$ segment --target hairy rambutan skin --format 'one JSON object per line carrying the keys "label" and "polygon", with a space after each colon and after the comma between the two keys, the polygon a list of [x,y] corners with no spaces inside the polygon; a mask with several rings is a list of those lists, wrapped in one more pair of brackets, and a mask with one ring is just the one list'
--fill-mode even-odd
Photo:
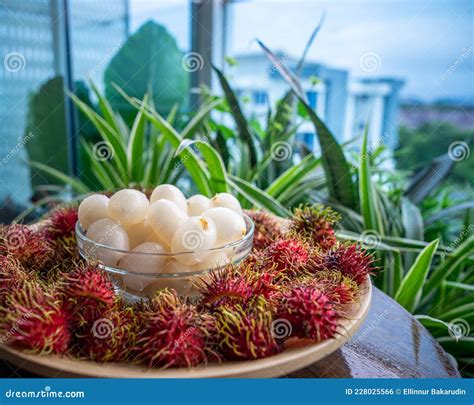
{"label": "hairy rambutan skin", "polygon": [[23,267],[29,271],[35,271],[39,272],[43,270],[53,257],[54,251],[50,242],[42,236],[41,232],[36,231],[25,225],[16,224],[6,227],[0,240],[0,255],[10,255],[17,259]]}
{"label": "hairy rambutan skin", "polygon": [[136,334],[138,331],[138,325],[132,308],[128,307],[124,308],[118,307],[105,312],[100,319],[88,323],[76,331],[76,336],[75,354],[81,357],[85,357],[97,362],[122,362],[131,358],[132,354],[131,348],[135,345]]}
{"label": "hairy rambutan skin", "polygon": [[340,271],[332,270],[328,271],[326,270],[312,274],[308,273],[300,277],[294,281],[294,285],[310,285],[314,286],[327,295],[330,300],[334,305],[336,309],[342,306],[357,302],[361,294],[361,288],[351,277],[343,275]]}
{"label": "hairy rambutan skin", "polygon": [[238,267],[232,264],[230,264],[220,269],[210,272],[197,283],[197,287],[200,294],[200,304],[209,309],[214,309],[220,306],[224,306],[233,305],[237,303],[246,303],[251,296],[253,292],[251,283],[242,273]]}
{"label": "hairy rambutan skin", "polygon": [[276,218],[265,212],[261,211],[247,210],[246,213],[253,221],[255,227],[254,231],[253,248],[254,251],[262,251],[270,245],[278,240],[282,238],[283,233]]}
{"label": "hairy rambutan skin", "polygon": [[56,209],[49,215],[47,219],[47,223],[44,229],[45,235],[53,240],[59,238],[66,237],[70,237],[75,235],[75,227],[78,220],[78,210],[76,206],[64,206]]}
{"label": "hairy rambutan skin", "polygon": [[22,267],[17,259],[12,256],[0,256],[0,303],[3,302],[4,295],[10,293],[19,288],[31,277]]}
{"label": "hairy rambutan skin", "polygon": [[319,248],[325,250],[329,249],[336,244],[336,239],[334,227],[340,219],[340,215],[328,207],[325,207],[319,204],[313,205],[302,205],[294,210],[293,216],[290,227],[290,233],[291,233],[305,240]]}
{"label": "hairy rambutan skin", "polygon": [[69,273],[58,283],[57,292],[63,297],[66,309],[73,315],[72,321],[74,325],[81,326],[99,319],[108,310],[114,308],[116,301],[116,295],[112,284],[109,278],[97,265],[89,264],[79,263],[76,269]]}
{"label": "hairy rambutan skin", "polygon": [[33,352],[44,354],[61,354],[67,351],[71,338],[69,327],[69,315],[63,308],[61,300],[46,292],[36,283],[24,283],[21,288],[6,296],[5,301],[0,309],[2,340],[13,346]]}
{"label": "hairy rambutan skin", "polygon": [[162,290],[155,296],[150,304],[141,314],[140,331],[138,332],[135,352],[138,360],[144,362],[150,367],[156,366],[165,367],[193,367],[205,362],[207,355],[206,351],[209,332],[203,325],[203,319],[194,306],[181,302],[175,291]]}
{"label": "hairy rambutan skin", "polygon": [[310,272],[333,270],[340,271],[345,276],[350,278],[360,285],[365,282],[369,274],[376,270],[374,263],[374,257],[369,253],[356,244],[340,244],[330,251],[316,255],[312,259],[312,260],[307,267]]}
{"label": "hairy rambutan skin", "polygon": [[231,360],[254,359],[265,357],[276,354],[282,350],[282,348],[275,339],[272,332],[272,314],[266,305],[256,305],[244,307],[238,304],[232,308],[221,307],[217,310],[216,315],[219,340],[219,352],[227,359]]}
{"label": "hairy rambutan skin", "polygon": [[285,291],[280,295],[276,301],[276,313],[275,318],[287,320],[291,326],[291,336],[302,338],[307,338],[318,341],[334,337],[337,331],[338,323],[338,315],[327,295],[322,292],[316,287],[312,285],[300,285]]}
{"label": "hairy rambutan skin", "polygon": [[268,272],[276,272],[285,273],[291,275],[297,274],[302,271],[303,266],[307,263],[310,258],[310,253],[306,244],[298,239],[287,238],[276,242],[270,245],[264,252],[265,257],[264,262]]}

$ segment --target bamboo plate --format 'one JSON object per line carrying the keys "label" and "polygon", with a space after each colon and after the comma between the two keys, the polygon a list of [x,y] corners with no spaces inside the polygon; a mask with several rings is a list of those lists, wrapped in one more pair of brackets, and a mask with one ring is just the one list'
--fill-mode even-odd
{"label": "bamboo plate", "polygon": [[335,338],[326,340],[319,343],[305,343],[301,341],[295,342],[281,353],[267,358],[246,361],[234,362],[212,363],[192,369],[174,368],[164,369],[151,369],[137,365],[121,363],[101,363],[57,356],[41,356],[28,354],[4,345],[0,345],[0,357],[12,364],[35,374],[47,377],[102,377],[125,378],[217,378],[222,377],[245,378],[268,378],[281,376],[306,367],[327,356],[339,348],[353,336],[363,323],[369,311],[372,293],[372,287],[369,277],[363,289],[364,292],[360,302],[351,308],[349,317],[342,322],[339,331],[339,335]]}

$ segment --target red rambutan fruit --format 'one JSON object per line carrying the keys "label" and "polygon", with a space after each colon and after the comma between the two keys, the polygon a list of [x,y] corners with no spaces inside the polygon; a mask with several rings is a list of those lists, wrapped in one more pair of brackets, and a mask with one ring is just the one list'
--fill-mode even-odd
{"label": "red rambutan fruit", "polygon": [[281,240],[272,244],[264,251],[265,257],[264,264],[269,268],[268,272],[273,271],[290,274],[297,274],[308,261],[310,257],[308,248],[303,241],[295,239],[290,238]]}
{"label": "red rambutan fruit", "polygon": [[69,273],[58,283],[57,292],[64,297],[65,306],[73,316],[72,321],[74,325],[80,326],[94,321],[102,317],[104,312],[113,308],[116,303],[116,295],[112,284],[108,276],[101,270],[96,265],[90,264],[79,263],[76,269]]}
{"label": "red rambutan fruit", "polygon": [[244,307],[238,304],[233,307],[221,307],[217,310],[216,314],[219,344],[219,352],[227,359],[231,360],[254,359],[266,357],[273,355],[281,351],[281,347],[277,342],[272,331],[272,314],[266,305],[258,304],[261,299],[257,299],[257,304],[255,305]]}
{"label": "red rambutan fruit", "polygon": [[361,288],[351,277],[343,275],[340,271],[331,270],[329,271],[320,271],[314,274],[307,274],[295,280],[295,285],[313,285],[326,295],[335,306],[345,305],[357,302],[361,292]]}
{"label": "red rambutan fruit", "polygon": [[0,303],[2,300],[3,295],[11,292],[20,287],[23,283],[27,281],[29,277],[28,273],[23,269],[18,261],[14,257],[10,256],[0,256]]}
{"label": "red rambutan fruit", "polygon": [[307,338],[318,341],[331,338],[336,334],[338,323],[338,315],[333,306],[328,296],[313,285],[299,285],[285,291],[280,295],[276,301],[276,318],[286,320],[289,324],[288,328],[291,336],[302,338]]}
{"label": "red rambutan fruit", "polygon": [[312,263],[308,266],[308,270],[313,271],[336,270],[340,271],[342,275],[347,276],[360,285],[364,282],[369,274],[370,274],[377,269],[374,265],[374,257],[369,253],[356,244],[341,244],[334,249],[324,253],[314,256]]}
{"label": "red rambutan fruit", "polygon": [[290,232],[307,241],[324,250],[328,249],[335,245],[336,241],[335,232],[333,228],[336,223],[340,220],[340,215],[328,207],[325,207],[319,204],[313,205],[302,205],[294,210],[293,216],[290,227]]}
{"label": "red rambutan fruit", "polygon": [[200,294],[200,304],[211,309],[220,306],[232,305],[236,303],[245,303],[253,294],[252,286],[245,276],[241,272],[239,267],[230,264],[220,269],[210,272],[198,282],[197,287]]}
{"label": "red rambutan fruit", "polygon": [[75,227],[78,220],[78,211],[77,207],[73,206],[64,206],[56,209],[51,212],[47,219],[47,224],[44,229],[45,234],[50,238],[54,240],[58,238],[74,236],[75,234]]}
{"label": "red rambutan fruit", "polygon": [[3,333],[2,340],[13,346],[34,352],[45,354],[54,353],[58,354],[66,352],[71,339],[68,323],[68,314],[63,308],[61,300],[48,293],[43,291],[37,283],[24,283],[21,288],[7,295],[3,305],[0,309],[1,329]]}
{"label": "red rambutan fruit", "polygon": [[42,236],[40,232],[34,230],[26,225],[15,224],[8,227],[3,234],[0,243],[0,254],[5,256],[9,254],[16,258],[24,268],[28,270],[41,271],[52,258],[54,251],[49,241]]}
{"label": "red rambutan fruit", "polygon": [[202,318],[194,306],[181,302],[175,291],[161,290],[153,299],[149,306],[143,310],[140,316],[141,320],[140,329],[137,336],[136,346],[134,351],[137,355],[137,359],[148,364],[149,367],[157,366],[168,367],[193,367],[202,363],[207,359],[206,348],[209,333],[202,324]]}
{"label": "red rambutan fruit", "polygon": [[282,232],[277,219],[273,216],[263,211],[246,210],[246,214],[253,220],[255,228],[254,232],[253,247],[254,251],[261,251],[265,249],[270,245],[275,242],[282,237]]}
{"label": "red rambutan fruit", "polygon": [[75,353],[82,357],[83,356],[97,362],[119,362],[127,360],[132,354],[132,349],[135,344],[135,338],[138,328],[132,308],[115,308],[104,313],[101,318],[97,319],[93,322],[83,326],[80,330],[76,332],[76,340]]}

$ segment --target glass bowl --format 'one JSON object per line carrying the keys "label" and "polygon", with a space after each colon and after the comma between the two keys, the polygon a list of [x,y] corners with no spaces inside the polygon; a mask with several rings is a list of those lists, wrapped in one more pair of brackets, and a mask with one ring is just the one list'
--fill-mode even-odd
{"label": "glass bowl", "polygon": [[[148,253],[128,251],[112,248],[89,239],[78,221],[76,225],[76,240],[80,255],[87,261],[98,262],[100,266],[110,277],[118,294],[127,301],[132,302],[145,298],[153,296],[156,291],[166,288],[174,288],[178,294],[186,296],[192,299],[197,297],[198,293],[195,283],[200,278],[205,279],[209,272],[214,271],[227,262],[238,263],[247,257],[251,251],[253,245],[254,229],[253,221],[248,216],[243,214],[246,227],[246,234],[239,240],[226,245],[206,250],[199,251],[201,257],[206,256],[202,262],[192,265],[183,264],[180,260],[194,252],[168,253]],[[136,266],[130,265],[133,263],[143,263],[147,268],[146,272]]]}

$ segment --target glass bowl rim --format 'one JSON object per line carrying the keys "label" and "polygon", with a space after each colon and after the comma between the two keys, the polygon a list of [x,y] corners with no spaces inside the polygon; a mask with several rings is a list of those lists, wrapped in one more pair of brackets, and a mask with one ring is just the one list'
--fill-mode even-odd
{"label": "glass bowl rim", "polygon": [[[197,251],[181,252],[167,252],[163,253],[141,252],[130,250],[117,249],[94,241],[88,238],[84,230],[79,221],[77,221],[75,226],[76,240],[77,245],[77,238],[84,242],[90,243],[94,247],[104,249],[111,252],[118,253],[139,255],[148,256],[157,256],[172,259],[178,256],[191,254]],[[244,244],[253,238],[255,226],[252,219],[247,214],[243,213],[242,215],[247,226],[246,234],[242,238],[230,243],[209,249],[199,250],[199,252],[211,252],[209,253],[218,252],[230,248]]]}

